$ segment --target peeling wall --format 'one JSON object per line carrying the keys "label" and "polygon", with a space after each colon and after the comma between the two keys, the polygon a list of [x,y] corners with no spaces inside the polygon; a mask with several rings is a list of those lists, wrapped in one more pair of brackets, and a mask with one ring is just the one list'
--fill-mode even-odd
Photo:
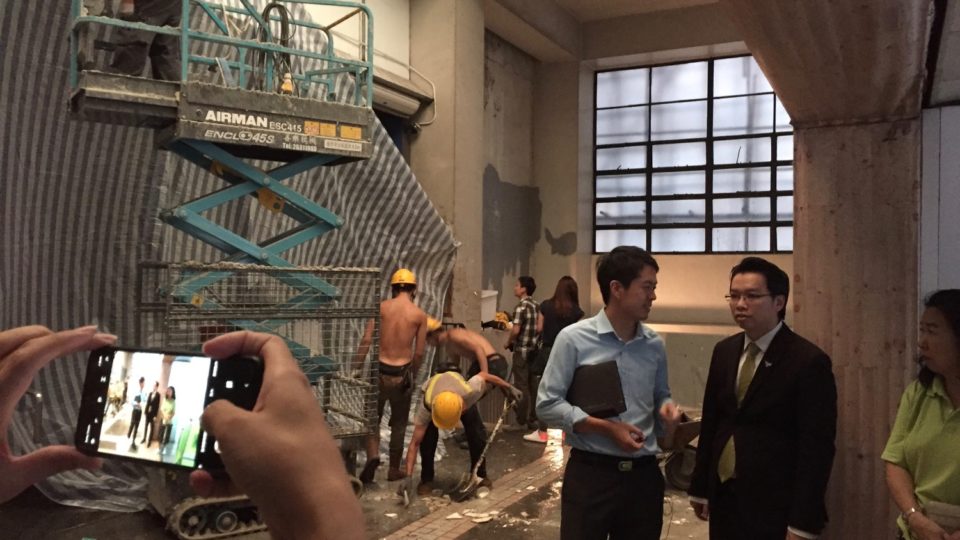
{"label": "peeling wall", "polygon": [[541,236],[541,208],[540,189],[533,184],[532,134],[534,61],[531,57],[492,33],[485,33],[484,92],[484,153],[486,164],[483,175],[483,222],[482,287],[499,290],[499,309],[511,309],[515,302],[511,292],[517,276],[532,273],[531,257],[534,247]]}

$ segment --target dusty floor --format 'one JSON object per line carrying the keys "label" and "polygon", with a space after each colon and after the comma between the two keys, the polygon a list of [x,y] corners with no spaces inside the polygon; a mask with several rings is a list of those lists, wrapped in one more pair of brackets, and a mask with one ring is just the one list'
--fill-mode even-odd
{"label": "dusty floor", "polygon": [[[457,504],[440,497],[416,498],[409,508],[404,508],[395,493],[398,482],[385,482],[386,466],[381,466],[375,483],[368,486],[361,500],[370,538],[457,538],[478,540],[495,535],[498,540],[558,538],[560,521],[559,498],[565,450],[556,441],[548,446],[522,441],[522,431],[501,433],[489,452],[489,469],[495,485],[488,497]],[[111,513],[60,506],[47,500],[35,490],[31,490],[0,507],[0,530],[4,539],[113,539],[156,540],[171,538],[163,529],[164,521],[159,515],[147,511],[130,514]],[[707,539],[707,525],[694,517],[685,496],[670,488],[664,504],[665,519],[662,538],[679,539]],[[437,464],[437,481],[443,489],[452,488],[467,470],[468,453],[453,443],[447,445],[449,455]],[[267,537],[261,534],[245,537],[250,539]]]}

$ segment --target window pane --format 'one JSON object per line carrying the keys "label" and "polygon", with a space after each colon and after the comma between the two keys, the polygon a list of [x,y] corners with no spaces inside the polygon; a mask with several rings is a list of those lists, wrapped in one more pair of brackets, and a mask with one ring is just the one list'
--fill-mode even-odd
{"label": "window pane", "polygon": [[766,167],[754,167],[756,168],[734,169],[718,169],[713,172],[713,189],[714,193],[727,193],[757,191],[766,191],[770,190],[771,183],[770,174],[770,169]]}
{"label": "window pane", "polygon": [[596,170],[600,171],[605,170],[633,169],[644,168],[646,165],[646,147],[642,145],[638,146],[597,149],[596,156]]}
{"label": "window pane", "polygon": [[646,209],[645,202],[620,202],[596,203],[596,225],[601,226],[606,225],[629,224],[646,224]]}
{"label": "window pane", "polygon": [[755,60],[752,56],[723,59],[714,61],[714,96],[724,96],[768,92],[773,91]]}
{"label": "window pane", "polygon": [[777,247],[778,251],[793,251],[793,227],[779,227],[777,230]]}
{"label": "window pane", "polygon": [[776,98],[776,110],[775,114],[776,126],[776,131],[792,131],[792,127],[790,124],[790,117],[779,98]]}
{"label": "window pane", "polygon": [[777,168],[777,179],[776,186],[778,190],[787,190],[792,191],[794,188],[794,174],[792,166],[782,166]]}
{"label": "window pane", "polygon": [[625,230],[597,230],[595,236],[595,250],[600,253],[608,252],[620,245],[631,245],[640,247],[646,249],[646,234],[644,230]]}
{"label": "window pane", "polygon": [[596,125],[596,145],[636,142],[642,142],[648,140],[647,119],[647,106],[602,110],[597,110]]}
{"label": "window pane", "polygon": [[652,221],[659,224],[668,223],[701,223],[705,221],[705,200],[670,200],[666,201],[652,201]]}
{"label": "window pane", "polygon": [[697,229],[656,229],[652,231],[652,246],[651,251],[658,252],[689,252],[704,251],[705,247],[705,230],[701,228]]}
{"label": "window pane", "polygon": [[699,101],[660,105],[652,105],[651,118],[651,131],[653,140],[661,140],[695,138],[705,138],[707,134],[707,101]]}
{"label": "window pane", "polygon": [[652,189],[654,195],[693,194],[700,194],[705,193],[705,173],[702,171],[694,171],[688,172],[655,173],[652,178]]}
{"label": "window pane", "polygon": [[714,164],[729,164],[763,162],[771,161],[771,141],[769,137],[758,138],[716,141],[714,144]]}
{"label": "window pane", "polygon": [[777,221],[792,221],[794,217],[794,199],[791,195],[787,197],[777,197]]}
{"label": "window pane", "polygon": [[713,251],[739,252],[760,251],[770,251],[770,227],[735,227],[733,228],[717,228],[713,229]]}
{"label": "window pane", "polygon": [[702,99],[707,97],[708,64],[704,61],[652,68],[652,102],[675,101],[689,99]]}
{"label": "window pane", "polygon": [[719,223],[728,222],[744,222],[769,221],[771,206],[769,198],[753,197],[755,198],[717,199],[713,201],[713,207],[714,221]]}
{"label": "window pane", "polygon": [[773,95],[768,95],[733,98],[727,98],[714,101],[714,135],[718,136],[773,132]]}
{"label": "window pane", "polygon": [[777,138],[777,160],[782,161],[792,161],[793,159],[794,148],[793,143],[793,135],[781,136]]}
{"label": "window pane", "polygon": [[597,73],[596,99],[598,108],[646,103],[648,102],[648,86],[649,68],[634,69]]}
{"label": "window pane", "polygon": [[595,195],[597,198],[627,196],[642,196],[646,194],[646,179],[643,174],[636,175],[610,176],[596,176],[596,191]]}
{"label": "window pane", "polygon": [[659,167],[692,166],[705,165],[706,161],[705,143],[696,143],[667,144],[657,145],[653,146],[653,167]]}

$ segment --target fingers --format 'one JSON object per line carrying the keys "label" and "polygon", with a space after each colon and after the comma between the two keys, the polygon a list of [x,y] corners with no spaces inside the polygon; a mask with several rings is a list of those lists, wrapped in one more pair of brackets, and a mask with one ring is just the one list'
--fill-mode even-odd
{"label": "fingers", "polygon": [[0,428],[0,433],[6,433],[13,409],[19,399],[24,393],[39,370],[55,358],[83,350],[95,349],[115,342],[117,337],[97,332],[96,325],[54,333],[43,327],[35,327],[20,328],[0,333],[0,347],[5,353],[0,359]]}
{"label": "fingers", "polygon": [[15,496],[28,487],[49,476],[68,470],[81,468],[92,470],[100,468],[103,460],[82,454],[74,447],[63,445],[46,447],[21,457],[13,458],[8,466],[10,470],[4,471],[4,480],[0,488],[0,503]]}
{"label": "fingers", "polygon": [[194,492],[203,497],[226,497],[240,494],[241,492],[233,483],[230,479],[226,478],[220,479],[214,478],[208,471],[202,470],[195,470],[190,473],[189,480],[190,485]]}
{"label": "fingers", "polygon": [[226,334],[217,337],[205,343],[202,351],[209,356],[216,358],[224,358],[236,355],[247,355],[258,356],[264,360],[265,368],[264,379],[273,378],[290,369],[300,370],[283,340],[276,336],[269,334],[246,331],[239,331]]}
{"label": "fingers", "polygon": [[26,326],[0,332],[0,358],[2,358],[31,339],[47,335],[51,335],[53,332],[44,326],[36,325],[31,326]]}

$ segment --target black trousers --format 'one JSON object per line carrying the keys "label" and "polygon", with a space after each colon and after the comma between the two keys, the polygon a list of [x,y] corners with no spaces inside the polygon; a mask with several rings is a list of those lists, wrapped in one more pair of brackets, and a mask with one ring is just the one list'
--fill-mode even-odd
{"label": "black trousers", "polygon": [[144,429],[144,434],[142,442],[150,442],[155,435],[154,430],[156,415],[147,415],[145,424]]}
{"label": "black trousers", "polygon": [[137,435],[140,422],[142,415],[142,410],[134,408],[132,412],[130,423],[127,436],[128,438],[132,436],[135,442]]}
{"label": "black trousers", "polygon": [[[135,76],[142,76],[148,55],[150,59],[153,78],[163,80],[180,80],[181,74],[180,42],[177,37],[163,34],[154,34],[147,31],[121,28],[115,34],[116,48],[111,65],[112,71]],[[179,26],[181,22],[181,2],[177,0],[136,0],[134,6],[133,21],[158,26]]]}
{"label": "black trousers", "polygon": [[[379,379],[378,415],[378,427],[384,413],[385,403],[389,402],[391,407],[391,414],[389,423],[391,431],[389,446],[389,467],[394,468],[399,468],[401,463],[405,433],[409,418],[409,413],[413,391],[412,372],[408,366],[398,372],[382,367],[386,364],[381,364],[381,371]],[[384,371],[390,371],[389,375]]]}
{"label": "black trousers", "polygon": [[566,467],[561,496],[561,540],[659,540],[663,521],[664,480],[654,456],[628,460],[573,449]]}
{"label": "black trousers", "polygon": [[[486,441],[486,431],[476,405],[473,405],[462,413],[461,418],[467,439],[469,450],[471,471],[478,461]],[[428,426],[420,447],[421,469],[421,482],[432,482],[435,474],[434,463],[435,454],[439,436],[438,428],[431,422]],[[485,479],[487,475],[485,463],[481,463],[478,469],[478,476]]]}
{"label": "black trousers", "polygon": [[736,490],[736,480],[731,480],[720,485],[716,495],[709,503],[710,518],[709,523],[709,536],[711,540],[782,540],[786,535],[786,524],[772,528],[765,528],[757,522],[755,514],[750,508],[740,504]]}

